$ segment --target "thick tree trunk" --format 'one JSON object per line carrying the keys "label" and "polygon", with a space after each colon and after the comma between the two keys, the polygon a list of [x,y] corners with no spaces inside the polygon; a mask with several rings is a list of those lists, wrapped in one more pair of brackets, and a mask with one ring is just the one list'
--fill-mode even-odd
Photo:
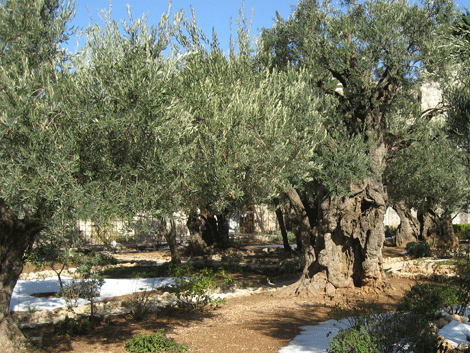
{"label": "thick tree trunk", "polygon": [[202,235],[202,230],[203,226],[201,217],[199,216],[197,212],[191,212],[188,217],[187,225],[190,235],[189,245],[188,249],[191,254],[196,255],[203,255],[205,252],[206,243],[204,241]]}
{"label": "thick tree trunk", "polygon": [[320,205],[318,222],[316,226],[310,228],[310,241],[305,245],[305,265],[303,273],[299,281],[291,287],[296,295],[308,295],[319,291],[334,294],[337,288],[354,287],[371,287],[375,289],[383,289],[386,281],[382,266],[382,251],[385,235],[383,222],[386,209],[385,194],[381,184],[369,179],[362,183],[353,185],[351,196],[327,196]]}
{"label": "thick tree trunk", "polygon": [[230,245],[229,236],[229,212],[225,212],[220,214],[216,215],[217,219],[217,229],[219,236],[220,242],[219,246],[223,249],[227,249]]}
{"label": "thick tree trunk", "polygon": [[300,240],[300,248],[302,249],[304,257],[304,269],[299,281],[287,290],[289,291],[293,289],[295,295],[310,295],[312,277],[317,273],[319,269],[315,262],[316,258],[317,227],[313,226],[313,215],[309,217],[308,212],[311,207],[306,206],[306,202],[303,202],[298,192],[294,189],[291,189],[286,192],[297,220],[297,226],[298,240]]}
{"label": "thick tree trunk", "polygon": [[169,221],[170,225],[170,226],[169,230],[167,225],[165,228],[166,228],[165,237],[169,246],[171,255],[171,262],[176,264],[180,264],[181,262],[180,256],[178,251],[178,247],[176,235],[176,227],[174,219]]}
{"label": "thick tree trunk", "polygon": [[407,246],[405,245],[410,242],[414,242],[418,241],[420,234],[420,223],[418,219],[412,212],[410,208],[406,205],[404,201],[402,201],[393,206],[400,218],[400,224],[398,227],[395,241],[395,245],[399,247]]}
{"label": "thick tree trunk", "polygon": [[284,250],[288,252],[291,252],[291,248],[288,239],[287,231],[285,226],[283,214],[281,209],[279,206],[279,201],[278,199],[274,199],[274,203],[276,208],[275,212],[279,225],[282,236],[283,242]]}
{"label": "thick tree trunk", "polygon": [[7,353],[17,352],[24,346],[25,340],[24,336],[10,315],[9,308],[12,292],[23,269],[23,258],[25,250],[32,245],[35,237],[43,229],[38,221],[26,219],[20,219],[5,205],[4,201],[0,199],[0,299],[0,340],[2,347],[2,352]]}
{"label": "thick tree trunk", "polygon": [[459,243],[458,239],[455,235],[452,223],[452,219],[450,214],[446,213],[440,216],[430,209],[423,213],[419,213],[418,218],[421,224],[421,239],[439,248],[445,248],[449,249],[457,247]]}
{"label": "thick tree trunk", "polygon": [[386,280],[382,265],[382,250],[385,238],[384,217],[386,211],[387,197],[382,179],[382,173],[385,163],[385,144],[381,143],[372,148],[370,154],[373,176],[365,178],[361,183],[350,183],[350,194],[346,196],[335,196],[331,194],[323,194],[321,187],[314,206],[309,207],[304,201],[304,222],[309,221],[311,236],[309,242],[304,242],[305,266],[302,276],[292,287],[296,295],[307,295],[312,292],[322,291],[333,295],[337,289],[356,286],[376,290],[382,290],[386,284]]}

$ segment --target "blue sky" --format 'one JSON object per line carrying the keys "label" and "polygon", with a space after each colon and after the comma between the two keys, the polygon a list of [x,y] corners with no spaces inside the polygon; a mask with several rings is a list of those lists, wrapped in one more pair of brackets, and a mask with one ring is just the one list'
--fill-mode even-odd
{"label": "blue sky", "polygon": [[[222,49],[228,52],[230,36],[230,18],[232,18],[232,29],[236,32],[236,20],[239,16],[239,11],[243,4],[243,0],[172,0],[172,13],[183,9],[189,18],[191,13],[190,6],[194,8],[198,25],[210,39],[212,34],[212,27],[216,32]],[[245,0],[244,5],[245,15],[249,22],[253,8],[252,36],[258,36],[263,27],[269,28],[273,25],[277,10],[285,20],[291,15],[293,5],[297,5],[297,0]],[[157,25],[162,14],[168,10],[168,0],[112,0],[112,8],[111,15],[114,20],[128,19],[126,4],[130,4],[133,19],[141,18],[143,14],[147,15],[149,25]],[[75,0],[76,6],[76,14],[70,25],[85,29],[90,22],[90,17],[101,24],[100,11],[109,9],[109,0]],[[76,38],[71,38],[65,48],[74,53],[76,46]]]}
{"label": "blue sky", "polygon": [[[230,18],[232,18],[232,28],[236,31],[236,23],[243,0],[172,0],[172,12],[182,10],[190,17],[190,5],[194,8],[198,25],[210,39],[213,27],[216,32],[222,49],[228,53],[230,36]],[[246,17],[249,21],[253,9],[252,36],[258,36],[262,27],[271,28],[274,22],[276,11],[286,20],[292,12],[292,6],[297,5],[297,0],[244,0],[244,11]],[[157,25],[162,14],[168,10],[168,0],[112,0],[112,18],[118,22],[122,19],[128,19],[127,9],[126,5],[129,4],[134,19],[141,18],[143,14],[148,15],[148,25]],[[90,17],[100,23],[100,11],[109,9],[110,0],[76,0],[76,14],[71,24],[79,28],[85,29],[90,22]],[[470,0],[454,0],[460,9],[470,8]],[[74,52],[76,47],[76,38],[72,37],[66,47],[69,51]]]}

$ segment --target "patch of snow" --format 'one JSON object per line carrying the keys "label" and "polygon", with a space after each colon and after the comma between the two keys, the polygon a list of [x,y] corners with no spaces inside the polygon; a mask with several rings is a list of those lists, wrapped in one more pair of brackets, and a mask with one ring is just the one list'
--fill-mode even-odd
{"label": "patch of snow", "polygon": [[[26,311],[31,308],[39,310],[53,310],[57,308],[66,307],[66,301],[62,298],[52,298],[32,296],[32,294],[41,293],[53,293],[58,292],[60,288],[57,277],[50,277],[43,280],[35,280],[31,281],[19,280],[14,289],[9,307],[10,311]],[[170,285],[175,283],[171,278],[140,278],[138,279],[105,279],[104,283],[101,289],[100,296],[95,300],[101,301],[107,298],[131,294],[143,290],[151,290]],[[90,302],[80,298],[77,305],[84,305]],[[72,280],[69,278],[62,278],[65,281]]]}
{"label": "patch of snow", "polygon": [[454,345],[455,349],[460,343],[470,344],[470,343],[467,339],[470,335],[470,323],[461,323],[454,320],[447,325],[442,328],[438,331],[438,334],[450,341]]}
{"label": "patch of snow", "polygon": [[288,346],[282,348],[278,353],[324,353],[330,346],[330,339],[340,332],[341,328],[347,328],[347,319],[339,321],[333,320],[329,320],[318,325],[300,327],[303,331],[291,341],[289,342]]}

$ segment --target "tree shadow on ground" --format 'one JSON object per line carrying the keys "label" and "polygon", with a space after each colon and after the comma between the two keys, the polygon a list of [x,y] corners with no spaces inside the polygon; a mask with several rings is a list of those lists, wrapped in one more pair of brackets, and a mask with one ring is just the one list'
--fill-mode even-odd
{"label": "tree shadow on ground", "polygon": [[87,353],[91,346],[99,348],[99,352],[114,351],[121,346],[123,353],[126,342],[134,335],[140,333],[151,334],[162,328],[166,332],[171,331],[180,326],[186,327],[217,315],[216,310],[200,312],[185,311],[177,308],[166,308],[156,313],[152,313],[148,315],[143,319],[139,321],[134,320],[129,314],[112,316],[100,323],[93,331],[88,334],[82,335],[60,335],[53,332],[56,325],[49,325],[34,329],[24,330],[25,334],[30,337],[43,337],[43,339],[39,352],[65,352],[76,350],[78,345],[83,345],[84,347],[82,351]]}
{"label": "tree shadow on ground", "polygon": [[291,340],[301,332],[301,326],[313,326],[332,319],[339,320],[356,315],[360,315],[393,311],[399,298],[386,293],[371,295],[364,297],[361,293],[347,294],[342,294],[337,297],[327,296],[306,297],[294,307],[284,309],[280,308],[274,312],[259,312],[258,319],[250,323],[249,329],[261,331],[265,334],[274,338]]}

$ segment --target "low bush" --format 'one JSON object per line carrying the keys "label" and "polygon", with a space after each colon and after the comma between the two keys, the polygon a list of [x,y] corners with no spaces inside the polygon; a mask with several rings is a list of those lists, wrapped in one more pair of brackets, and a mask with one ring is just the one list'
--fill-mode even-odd
{"label": "low bush", "polygon": [[435,319],[439,309],[446,309],[451,312],[453,308],[458,302],[458,287],[446,285],[421,283],[413,286],[410,290],[405,293],[398,306],[397,310],[404,312],[413,312],[422,315],[429,319]]}
{"label": "low bush", "polygon": [[380,314],[355,317],[352,326],[342,331],[331,339],[329,352],[336,353],[344,352],[349,353],[402,353],[408,352],[420,353],[428,353],[433,351],[438,342],[437,337],[433,332],[430,324],[428,318],[420,314],[413,312],[406,313],[400,312]]}
{"label": "low bush", "polygon": [[[217,277],[225,275],[225,269],[219,269],[219,273],[210,268],[204,268],[197,270],[190,265],[180,265],[173,267],[171,272],[175,282],[174,288],[177,299],[177,305],[181,308],[187,310],[194,310],[201,311],[209,304],[213,302],[210,296],[215,288],[216,288],[219,281]],[[231,282],[231,278],[225,278],[223,282]],[[214,304],[218,305],[224,302],[220,301]]]}
{"label": "low bush", "polygon": [[148,314],[152,312],[153,300],[151,291],[144,288],[139,288],[139,290],[133,293],[129,298],[121,304],[129,309],[131,315],[134,320],[139,321],[143,320]]}
{"label": "low bush", "polygon": [[[93,270],[96,262],[92,262],[95,258],[83,260],[77,269],[77,273],[81,275],[83,279],[73,279],[70,281],[61,283],[61,290],[58,294],[58,296],[63,297],[70,308],[76,307],[80,298],[90,301],[90,315],[94,317],[94,302],[95,298],[100,296],[101,288],[104,283],[104,279],[100,276],[101,275]],[[103,260],[98,258],[98,262]]]}
{"label": "low bush", "polygon": [[155,333],[150,335],[142,334],[138,334],[134,335],[131,339],[126,342],[125,347],[127,351],[134,353],[161,352],[185,352],[188,350],[187,346],[178,343],[172,338],[167,338],[165,334],[163,328]]}
{"label": "low bush", "polygon": [[460,239],[470,239],[470,224],[468,223],[466,224],[454,224],[453,226],[455,235]]}
{"label": "low bush", "polygon": [[461,259],[457,264],[457,275],[451,282],[456,289],[457,303],[457,308],[456,313],[463,316],[467,308],[470,303],[470,259],[468,256],[464,259]]}
{"label": "low bush", "polygon": [[380,352],[377,347],[370,335],[368,329],[362,326],[359,326],[344,330],[339,333],[331,340],[330,344],[330,348],[327,352],[334,353],[378,353]]}
{"label": "low bush", "polygon": [[96,317],[81,317],[74,319],[66,316],[64,320],[60,322],[56,325],[54,330],[54,334],[61,335],[80,336],[88,334],[94,331],[99,321]]}
{"label": "low bush", "polygon": [[101,288],[104,282],[104,280],[100,278],[89,278],[85,279],[73,279],[69,281],[62,284],[63,289],[56,294],[60,297],[63,297],[68,307],[71,309],[78,306],[78,302],[80,298],[90,301],[90,305],[91,317],[94,313],[93,307],[94,299],[100,296]]}
{"label": "low bush", "polygon": [[97,253],[89,260],[91,264],[95,266],[99,266],[114,265],[118,263],[117,259],[110,255],[101,253]]}
{"label": "low bush", "polygon": [[421,242],[411,242],[407,243],[406,248],[407,253],[411,255],[411,256],[415,258],[428,257],[432,255],[431,246],[431,245],[424,241],[419,241]]}
{"label": "low bush", "polygon": [[[275,231],[270,237],[270,242],[275,243],[282,243],[283,241],[283,239],[282,234],[280,230]],[[290,231],[287,231],[287,236],[289,243],[292,243],[296,241],[296,238],[294,233]]]}
{"label": "low bush", "polygon": [[215,275],[212,269],[205,268],[197,272],[190,266],[183,265],[175,268],[174,272],[175,288],[178,305],[181,308],[191,310],[203,310],[205,306],[209,304],[211,301],[210,295],[216,286],[215,279]]}

